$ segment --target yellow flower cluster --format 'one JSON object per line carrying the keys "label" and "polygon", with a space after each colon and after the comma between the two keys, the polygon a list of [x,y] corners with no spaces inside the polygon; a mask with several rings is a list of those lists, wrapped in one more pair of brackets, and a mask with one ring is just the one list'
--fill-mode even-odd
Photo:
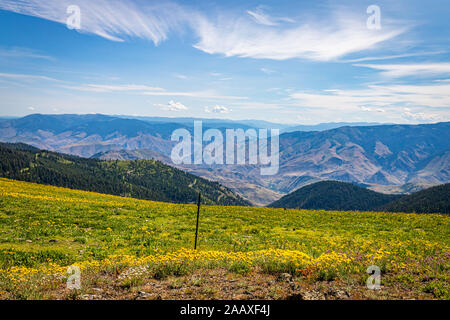
{"label": "yellow flower cluster", "polygon": [[40,278],[44,279],[50,277],[59,277],[63,275],[66,271],[68,267],[62,267],[53,263],[48,264],[39,266],[39,268],[32,268],[21,266],[15,266],[5,270],[0,269],[0,274],[5,277],[6,277],[14,283],[20,285],[20,283],[29,281],[36,278]]}
{"label": "yellow flower cluster", "polygon": [[[229,266],[237,263],[241,263],[249,267],[261,265],[268,263],[275,263],[281,265],[291,265],[300,272],[304,270],[326,270],[340,266],[344,267],[353,261],[352,259],[343,254],[333,252],[322,255],[315,259],[301,251],[272,249],[246,252],[204,251],[199,251],[184,249],[175,252],[164,254],[158,254],[142,257],[138,257],[130,255],[111,255],[105,259],[100,261],[94,260],[74,263],[83,272],[88,272],[102,270],[112,267],[119,266],[123,268],[141,266],[150,266],[150,271],[152,266],[178,264],[189,266],[205,267],[218,265]],[[18,267],[14,267],[4,270],[0,270],[0,273],[7,276],[12,282],[21,282],[26,281],[35,276],[50,277],[59,278],[65,276],[68,267],[59,266],[50,262],[37,268]]]}
{"label": "yellow flower cluster", "polygon": [[[79,199],[64,197],[54,197],[39,195],[35,195],[22,193],[10,192],[6,192],[2,191],[1,193],[0,191],[0,197],[5,197],[24,198],[37,200],[50,201],[66,202],[73,203],[95,204],[99,204],[99,202],[94,200],[83,199]],[[116,206],[117,204],[116,202],[110,201],[102,201],[101,204],[105,206]]]}
{"label": "yellow flower cluster", "polygon": [[[244,263],[251,266],[260,262],[271,261],[282,263],[294,263],[300,266],[310,265],[315,259],[302,252],[298,251],[273,249],[244,252],[207,251],[199,251],[184,249],[172,253],[164,254],[158,254],[139,258],[134,256],[126,255],[112,255],[102,261],[102,265],[109,266],[117,264],[124,264],[130,266],[157,264],[182,263],[189,264],[207,265],[213,263],[224,263],[228,264],[239,263]],[[87,269],[84,263],[79,264],[81,269]]]}

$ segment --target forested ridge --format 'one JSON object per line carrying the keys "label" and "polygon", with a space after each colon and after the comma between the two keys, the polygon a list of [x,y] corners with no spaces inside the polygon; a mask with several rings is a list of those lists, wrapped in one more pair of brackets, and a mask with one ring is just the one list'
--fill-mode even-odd
{"label": "forested ridge", "polygon": [[127,161],[103,161],[95,159],[88,159],[46,151],[40,150],[25,144],[14,144],[0,143],[0,176],[7,178],[56,186],[149,200],[178,203],[191,203],[196,201],[199,192],[201,192],[204,204],[231,205],[250,205],[247,201],[243,199],[218,183],[207,180],[166,165],[158,161],[149,160]]}
{"label": "forested ridge", "polygon": [[292,193],[285,196],[279,200],[271,204],[270,207],[279,208],[297,208],[306,209],[329,210],[350,210],[371,211],[375,209],[399,198],[399,196],[379,193],[348,183],[333,181],[323,181],[303,187]]}
{"label": "forested ridge", "polygon": [[279,208],[292,208],[322,210],[351,211],[351,210],[368,211],[400,212],[411,213],[450,213],[450,184],[441,185],[427,189],[408,195],[392,195],[375,192],[349,183],[334,181],[323,181],[303,187],[273,203],[268,207]]}
{"label": "forested ridge", "polygon": [[428,213],[443,213],[450,214],[450,183],[445,184],[429,188],[403,197],[394,202],[390,203],[383,207],[383,211],[394,212]]}

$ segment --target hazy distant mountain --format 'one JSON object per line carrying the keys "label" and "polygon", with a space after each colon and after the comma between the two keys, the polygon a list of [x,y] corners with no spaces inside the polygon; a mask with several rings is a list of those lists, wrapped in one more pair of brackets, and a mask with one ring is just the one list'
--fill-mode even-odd
{"label": "hazy distant mountain", "polygon": [[[329,130],[308,132],[300,131],[285,133],[280,135],[280,170],[276,176],[261,176],[258,166],[200,166],[186,165],[177,167],[208,179],[218,181],[258,205],[266,205],[303,186],[323,180],[336,180],[359,184],[374,190],[389,193],[413,192],[434,185],[450,182],[450,122],[426,125],[393,125],[347,126]],[[193,118],[147,118],[143,120],[97,115],[32,115],[23,118],[4,121],[0,121],[0,141],[9,142],[23,142],[44,149],[86,157],[94,157],[102,159],[158,159],[172,166],[170,154],[175,143],[169,140],[174,129],[183,128],[193,132]],[[204,130],[214,127],[223,131],[227,128],[253,128],[252,125],[269,125],[269,123],[209,119],[204,124]],[[345,123],[317,125],[314,130],[322,129],[326,126],[339,126]]]}
{"label": "hazy distant mountain", "polygon": [[347,126],[374,126],[383,125],[379,123],[356,122],[338,122],[336,123],[323,123],[315,125],[304,125],[290,126],[284,129],[282,133],[288,133],[298,131],[322,131],[334,129]]}
{"label": "hazy distant mountain", "polygon": [[153,123],[177,123],[182,124],[186,126],[192,126],[194,121],[202,121],[204,126],[211,128],[240,128],[244,129],[253,128],[260,128],[277,129],[284,130],[288,128],[293,127],[293,125],[275,123],[261,120],[235,120],[219,119],[197,118],[180,118],[158,117],[129,116],[128,116],[117,116],[121,118],[135,119]]}
{"label": "hazy distant mountain", "polygon": [[101,115],[41,115],[38,114],[8,121],[0,122],[0,142],[22,142],[43,149],[86,157],[90,157],[95,154],[113,150],[118,151],[124,149],[132,150],[139,149],[150,149],[168,155],[174,144],[169,139],[173,131],[183,126],[179,124],[169,123],[151,123],[130,119],[124,119]]}
{"label": "hazy distant mountain", "polygon": [[402,197],[398,195],[390,195],[379,193],[348,183],[333,181],[323,181],[300,188],[296,191],[285,196],[279,200],[269,205],[269,207],[278,208],[298,208],[303,209],[349,211],[353,210],[366,211],[373,211],[384,205]]}
{"label": "hazy distant mountain", "polygon": [[215,119],[183,118],[141,117],[122,116],[118,117],[98,114],[80,115],[48,115],[35,114],[20,118],[6,118],[0,120],[0,142],[23,142],[39,148],[87,157],[90,157],[99,153],[106,153],[113,151],[145,149],[155,151],[168,157],[174,145],[169,139],[175,129],[184,128],[192,132],[194,120],[202,120],[204,129],[215,128],[222,131],[226,129],[277,128],[283,131],[290,126],[263,121],[251,120],[238,121]]}

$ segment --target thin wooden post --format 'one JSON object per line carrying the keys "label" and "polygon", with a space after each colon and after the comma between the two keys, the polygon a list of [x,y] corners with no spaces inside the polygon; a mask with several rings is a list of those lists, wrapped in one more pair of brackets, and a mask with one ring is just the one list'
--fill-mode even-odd
{"label": "thin wooden post", "polygon": [[201,200],[201,193],[199,193],[198,200],[197,217],[196,227],[195,242],[194,250],[198,249],[197,248],[198,231],[199,227],[199,218],[200,214]]}

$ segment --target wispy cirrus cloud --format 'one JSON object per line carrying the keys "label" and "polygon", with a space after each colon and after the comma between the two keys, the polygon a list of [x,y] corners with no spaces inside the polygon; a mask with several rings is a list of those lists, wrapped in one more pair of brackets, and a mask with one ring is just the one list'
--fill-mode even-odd
{"label": "wispy cirrus cloud", "polygon": [[38,80],[53,81],[57,82],[61,81],[50,77],[39,75],[22,74],[12,73],[0,73],[0,78],[4,78],[8,79],[19,80],[29,81],[32,80]]}
{"label": "wispy cirrus cloud", "polygon": [[[219,16],[215,22],[204,18],[198,20],[194,30],[199,33],[200,41],[194,45],[197,49],[213,54],[222,54],[228,57],[236,56],[249,58],[281,60],[300,58],[319,61],[327,61],[337,59],[352,53],[358,53],[370,49],[374,49],[378,45],[399,36],[406,31],[408,27],[400,27],[393,25],[384,25],[382,29],[376,31],[367,29],[365,20],[346,13],[331,14],[330,19],[318,18],[307,23],[293,25],[286,28],[278,28],[256,24],[242,17]],[[326,25],[323,21],[327,21]]]}
{"label": "wispy cirrus cloud", "polygon": [[405,58],[414,57],[437,55],[445,53],[445,51],[431,51],[429,52],[418,52],[401,54],[393,55],[371,56],[353,59],[343,60],[341,60],[341,62],[352,63],[371,61],[388,60]]}
{"label": "wispy cirrus cloud", "polygon": [[188,92],[182,91],[148,91],[143,93],[144,95],[155,96],[178,96],[196,98],[204,99],[221,100],[247,100],[250,98],[246,97],[226,95],[217,94],[216,92],[212,91],[186,91]]}
{"label": "wispy cirrus cloud", "polygon": [[450,63],[444,62],[442,63],[431,63],[409,64],[357,64],[354,66],[364,67],[376,70],[383,71],[380,73],[384,76],[394,78],[398,78],[410,76],[417,76],[421,77],[425,76],[429,76],[450,75]]}
{"label": "wispy cirrus cloud", "polygon": [[50,56],[39,53],[31,49],[25,48],[15,47],[10,48],[0,49],[0,57],[13,58],[19,58],[36,59],[40,59],[52,61],[54,58]]}
{"label": "wispy cirrus cloud", "polygon": [[164,91],[164,89],[157,87],[153,87],[145,85],[128,84],[122,85],[116,85],[94,84],[88,84],[84,85],[59,85],[63,88],[81,91],[96,92],[102,93],[113,92],[128,92],[145,91],[143,92],[150,91]]}
{"label": "wispy cirrus cloud", "polygon": [[62,84],[57,86],[59,87],[71,90],[101,93],[114,93],[112,92],[130,93],[149,96],[157,96],[180,97],[187,97],[205,99],[230,100],[248,100],[248,97],[222,95],[210,90],[211,91],[169,91],[163,88],[150,86],[146,85],[132,84],[110,85],[111,84],[84,84],[78,85],[66,84]]}
{"label": "wispy cirrus cloud", "polygon": [[267,26],[276,26],[283,22],[287,22],[292,23],[296,22],[293,19],[285,17],[275,17],[271,16],[265,12],[266,7],[264,6],[259,6],[254,10],[248,10],[247,12],[253,19],[256,23]]}
{"label": "wispy cirrus cloud", "polygon": [[[193,46],[206,53],[260,59],[284,60],[298,58],[320,61],[327,61],[343,57],[351,53],[358,53],[375,47],[404,33],[409,27],[397,27],[394,23],[384,24],[381,30],[368,30],[364,14],[352,16],[345,10],[330,9],[330,15],[326,17],[310,15],[312,20],[304,22],[297,22],[288,18],[270,16],[261,7],[238,14],[229,14],[221,13],[217,16],[207,16],[199,11],[173,2],[118,0],[46,0],[0,0],[0,9],[37,17],[65,24],[67,19],[66,9],[70,5],[78,5],[81,10],[81,32],[94,34],[113,41],[124,41],[131,38],[147,39],[157,45],[168,38],[170,34],[176,32],[181,34],[187,30],[191,31],[198,40]],[[290,22],[285,25],[278,25],[283,22]]]}
{"label": "wispy cirrus cloud", "polygon": [[98,0],[93,1],[89,0],[2,0],[0,3],[0,9],[40,18],[64,24],[66,24],[68,16],[67,12],[67,8],[72,5],[76,5],[80,7],[81,13],[81,32],[95,34],[101,37],[114,41],[123,41],[129,38],[138,38],[152,40],[156,45],[167,39],[170,32],[176,30],[189,16],[189,12],[174,3],[155,1]]}

